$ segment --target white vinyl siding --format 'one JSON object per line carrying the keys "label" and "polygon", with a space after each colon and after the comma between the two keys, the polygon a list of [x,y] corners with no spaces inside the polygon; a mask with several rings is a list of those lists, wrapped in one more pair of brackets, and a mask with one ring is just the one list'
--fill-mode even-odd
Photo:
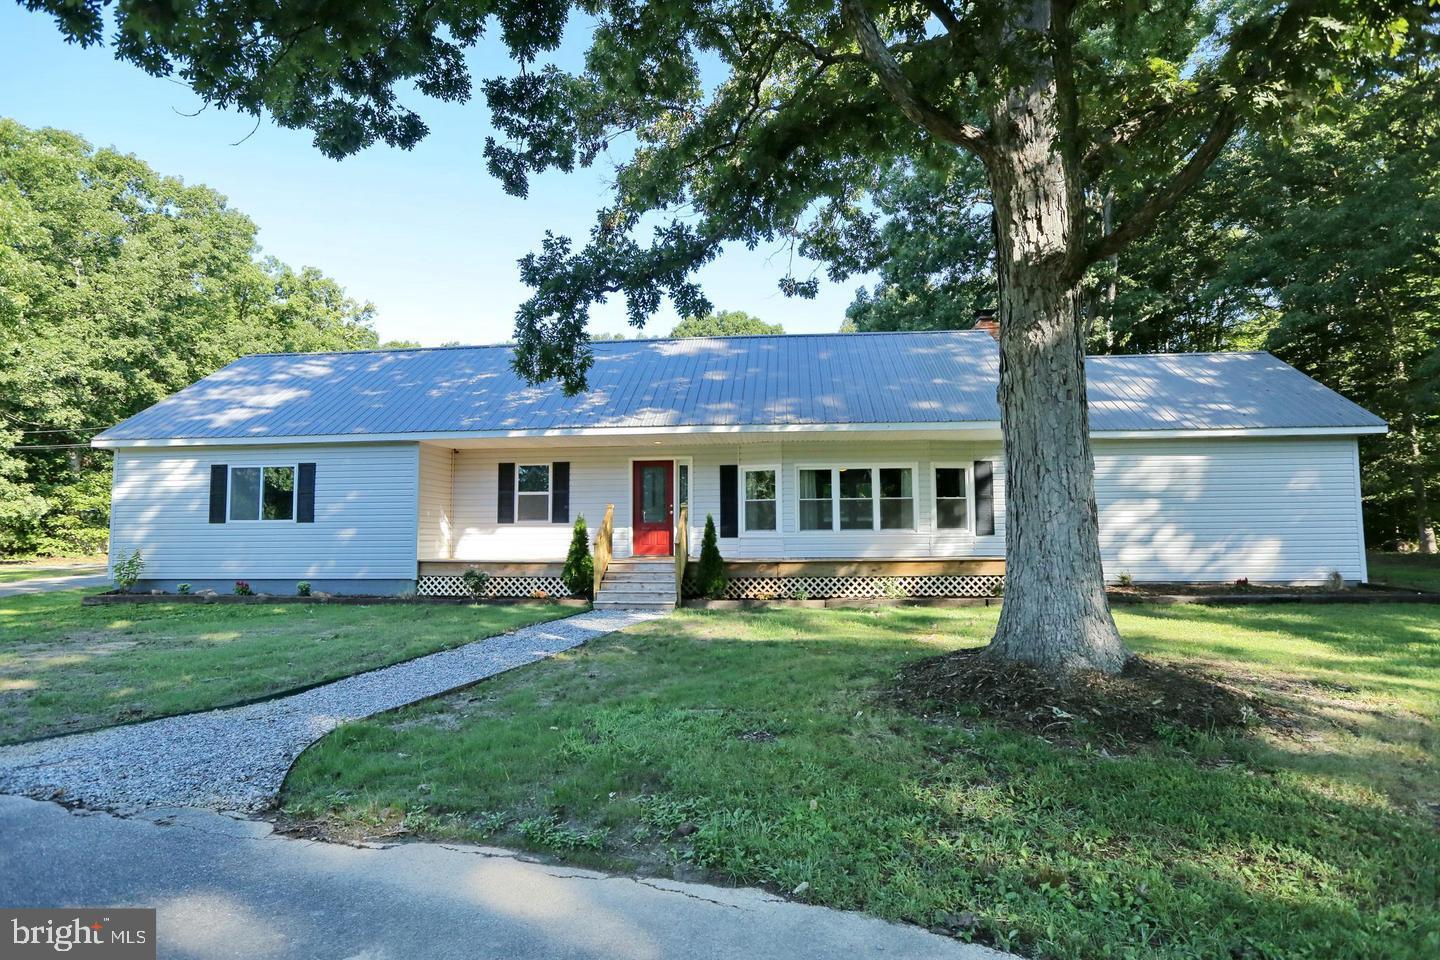
{"label": "white vinyl siding", "polygon": [[[998,442],[878,440],[811,436],[797,439],[701,443],[570,446],[548,443],[541,459],[535,446],[453,450],[442,444],[321,444],[262,447],[129,448],[116,451],[112,521],[112,556],[142,548],[148,580],[412,578],[418,559],[560,562],[570,541],[570,523],[496,523],[499,463],[570,462],[570,518],[585,515],[594,534],[608,503],[615,504],[615,555],[629,556],[632,459],[678,459],[689,464],[691,548],[697,554],[707,513],[719,517],[721,465],[736,464],[741,485],[748,470],[777,470],[778,528],[720,540],[726,559],[894,559],[1004,557],[1006,471]],[[1353,438],[1097,440],[1096,484],[1106,576],[1128,573],[1138,581],[1321,581],[1334,569],[1350,580],[1365,578],[1356,444]],[[845,466],[909,470],[913,528],[799,530],[800,469]],[[315,523],[208,522],[210,465],[271,465],[316,462]],[[935,467],[963,468],[966,527],[947,529],[936,525]],[[974,535],[973,463],[992,461],[996,533]]]}
{"label": "white vinyl siding", "polygon": [[[116,450],[112,491],[111,557],[123,556],[139,546],[145,559],[144,579],[196,581],[210,579],[412,579],[416,574],[417,496],[417,444],[316,444],[260,447],[131,448]],[[303,462],[316,463],[315,523],[228,521],[222,524],[208,523],[211,464],[271,466]]]}
{"label": "white vinyl siding", "polygon": [[1148,441],[1097,441],[1094,446],[1102,554],[1108,578],[1128,573],[1137,581],[1251,581],[1320,582],[1336,569],[1348,580],[1365,579],[1355,439],[1351,438],[1243,438]]}
{"label": "white vinyl siding", "polygon": [[452,459],[455,455],[449,446],[422,443],[419,450],[419,509],[417,543],[418,559],[449,559],[452,539]]}

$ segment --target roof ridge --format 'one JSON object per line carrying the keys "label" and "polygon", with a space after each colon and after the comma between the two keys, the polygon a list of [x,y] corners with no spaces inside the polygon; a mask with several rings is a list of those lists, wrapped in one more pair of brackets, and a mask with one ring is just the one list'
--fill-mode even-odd
{"label": "roof ridge", "polygon": [[[591,346],[635,345],[651,343],[674,343],[692,341],[775,339],[800,339],[805,338],[891,336],[907,337],[936,335],[979,334],[990,336],[984,330],[963,329],[900,331],[870,331],[721,335],[690,337],[641,337],[625,340],[591,340]],[[514,342],[488,344],[454,344],[435,346],[365,348],[352,350],[304,351],[277,351],[246,354],[236,359],[254,357],[319,356],[335,356],[380,353],[412,353],[454,350],[514,349]]]}
{"label": "roof ridge", "polygon": [[1164,357],[1232,356],[1240,355],[1251,356],[1274,356],[1270,351],[1260,350],[1215,350],[1213,351],[1183,351],[1104,354],[1087,354],[1086,359],[1110,359]]}

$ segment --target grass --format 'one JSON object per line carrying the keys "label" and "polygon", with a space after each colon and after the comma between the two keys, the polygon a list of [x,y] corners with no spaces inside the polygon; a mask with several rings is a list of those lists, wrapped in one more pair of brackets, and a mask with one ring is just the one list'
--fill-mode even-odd
{"label": "grass", "polygon": [[142,604],[82,607],[80,591],[71,590],[0,599],[0,744],[226,705],[265,697],[401,661],[576,611],[549,606],[506,606],[417,608],[408,606]]}
{"label": "grass", "polygon": [[680,613],[433,702],[345,726],[306,752],[290,775],[282,801],[296,828],[360,837],[413,835],[497,842],[613,869],[757,884],[815,903],[863,910],[1043,957],[1412,957],[1440,955],[1440,838],[1437,834],[1436,714],[1440,709],[1440,619],[1434,606],[1287,605],[1261,608],[1137,607],[1116,616],[1134,648],[1158,659],[1200,661],[1292,708],[1304,721],[1288,733],[1173,735],[1146,749],[1114,742],[1069,746],[981,722],[931,722],[900,712],[882,694],[901,663],[985,640],[994,626],[994,609],[796,610]]}
{"label": "grass", "polygon": [[1371,581],[1390,585],[1440,593],[1440,555],[1407,554],[1384,552],[1372,552],[1367,555],[1367,564]]}

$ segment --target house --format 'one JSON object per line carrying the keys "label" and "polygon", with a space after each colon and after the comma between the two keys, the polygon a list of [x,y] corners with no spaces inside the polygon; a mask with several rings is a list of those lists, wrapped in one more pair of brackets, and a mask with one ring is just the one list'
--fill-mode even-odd
{"label": "house", "polygon": [[[997,402],[998,344],[983,331],[597,341],[589,391],[569,398],[555,385],[529,386],[513,373],[507,346],[247,356],[97,436],[94,445],[114,451],[111,559],[140,548],[146,562],[141,588],[173,589],[182,581],[227,592],[238,578],[262,592],[293,593],[298,580],[332,593],[461,594],[464,569],[484,570],[491,595],[564,594],[559,575],[576,517],[586,517],[605,578],[600,599],[613,603],[674,600],[676,571],[697,552],[706,515],[715,518],[734,596],[982,595],[994,592],[1004,572],[1005,472]],[[1144,581],[1320,582],[1337,571],[1346,581],[1366,580],[1357,436],[1386,431],[1382,420],[1264,352],[1091,357],[1086,364],[1105,575]]]}

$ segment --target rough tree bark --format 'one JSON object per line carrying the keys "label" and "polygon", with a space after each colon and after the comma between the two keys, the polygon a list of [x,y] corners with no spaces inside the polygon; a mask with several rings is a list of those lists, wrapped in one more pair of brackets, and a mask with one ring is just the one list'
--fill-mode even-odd
{"label": "rough tree bark", "polygon": [[[1014,37],[1046,38],[1026,79],[1012,88],[991,112],[988,131],[957,121],[934,107],[911,83],[884,43],[862,0],[842,0],[842,11],[878,81],[905,115],[936,137],[977,154],[988,168],[996,221],[997,271],[1000,282],[1000,399],[1007,479],[1007,594],[996,633],[985,655],[1032,664],[1057,674],[1083,668],[1117,673],[1129,657],[1110,613],[1103,582],[1086,403],[1080,280],[1088,257],[1110,255],[1108,246],[1086,248],[1077,123],[1078,106],[1070,80],[1069,0],[1031,0],[1004,29]],[[1177,194],[1198,177],[1230,131],[1217,132],[1168,188]],[[1171,198],[1163,196],[1124,227],[1103,239],[1115,248],[1151,223]]]}
{"label": "rough tree bark", "polygon": [[1006,464],[1007,589],[998,627],[986,654],[1052,669],[1118,671],[1129,657],[1112,618],[1105,594],[1099,544],[1084,372],[1084,331],[1079,280],[1073,269],[1073,251],[1081,243],[1078,174],[1060,146],[1060,98],[1053,75],[1041,68],[1028,88],[1013,92],[992,121],[993,148],[988,159],[995,214],[1000,304],[1000,401]]}

